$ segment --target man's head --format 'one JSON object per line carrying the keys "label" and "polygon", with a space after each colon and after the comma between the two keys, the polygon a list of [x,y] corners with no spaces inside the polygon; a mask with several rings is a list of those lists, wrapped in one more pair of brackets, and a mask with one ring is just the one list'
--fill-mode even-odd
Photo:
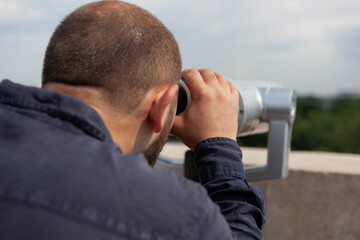
{"label": "man's head", "polygon": [[77,9],[66,17],[55,30],[47,48],[44,61],[42,77],[42,85],[45,86],[50,83],[63,83],[68,85],[98,87],[108,92],[105,96],[107,101],[117,106],[119,110],[129,114],[141,101],[149,89],[160,83],[169,83],[178,84],[181,72],[181,59],[177,43],[173,36],[163,24],[155,17],[146,11],[132,4],[116,1],[102,1],[88,4]]}
{"label": "man's head", "polygon": [[[133,144],[132,151],[144,151],[148,157],[158,154],[170,130],[172,123],[176,106],[173,91],[166,88],[178,83],[181,73],[181,59],[177,43],[170,31],[155,17],[148,12],[134,5],[118,1],[102,1],[88,4],[77,9],[66,17],[55,30],[47,48],[43,65],[42,82],[43,87],[53,90],[59,90],[58,85],[65,86],[66,92],[89,103],[94,101],[83,97],[82,90],[94,90],[98,93],[100,100],[113,110],[112,117],[101,115],[113,136],[122,129],[123,138],[126,138],[124,131],[137,128],[130,128],[124,124],[125,120],[120,124],[121,119],[114,119],[117,117],[125,119],[131,115],[132,119],[138,117],[141,122],[149,121],[152,129],[156,136],[144,136],[144,127],[150,124],[145,122],[133,134],[136,139]],[[140,112],[146,112],[149,105],[148,115],[142,120]],[[103,107],[96,103],[96,110]],[[161,119],[164,123],[158,124]],[[148,100],[149,104],[143,102]],[[135,113],[140,109],[139,113]]]}

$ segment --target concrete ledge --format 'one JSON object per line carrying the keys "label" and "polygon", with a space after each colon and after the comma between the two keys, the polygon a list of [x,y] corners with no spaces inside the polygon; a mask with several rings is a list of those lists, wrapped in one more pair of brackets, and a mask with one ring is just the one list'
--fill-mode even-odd
{"label": "concrete ledge", "polygon": [[[294,151],[293,151],[291,151],[289,155],[289,170],[316,172],[323,173],[352,174],[360,174],[360,155],[356,154],[333,153],[323,152]],[[242,147],[243,155],[243,160],[245,165],[265,165],[267,154],[267,150],[262,148],[256,148]],[[183,163],[185,152],[189,149],[181,143],[167,143],[164,148],[161,154]]]}
{"label": "concrete ledge", "polygon": [[[353,174],[360,174],[360,155],[355,154],[335,153],[322,152],[300,151],[291,151],[289,155],[289,170],[300,170],[314,172],[330,173]],[[243,159],[245,164],[253,165],[264,164],[266,160],[267,149],[249,148],[243,147]]]}

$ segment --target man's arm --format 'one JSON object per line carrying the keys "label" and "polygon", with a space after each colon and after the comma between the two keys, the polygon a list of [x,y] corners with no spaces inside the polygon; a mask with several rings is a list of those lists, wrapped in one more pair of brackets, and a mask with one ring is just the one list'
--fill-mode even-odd
{"label": "man's arm", "polygon": [[[182,76],[185,80],[190,90],[192,101],[186,112],[181,116],[176,117],[172,130],[172,133],[191,149],[195,150],[195,159],[202,185],[207,189],[208,194],[212,201],[218,205],[235,239],[262,239],[262,228],[264,221],[264,205],[263,198],[259,190],[250,187],[245,178],[241,150],[236,144],[238,117],[238,108],[239,94],[235,86],[220,74],[207,70],[198,70],[190,69],[183,72]],[[217,211],[211,208],[208,222],[208,232],[204,234],[212,239],[216,235],[229,229],[219,218]]]}
{"label": "man's arm", "polygon": [[205,140],[198,144],[195,150],[195,162],[198,169],[201,183],[206,189],[212,201],[218,205],[230,228],[231,228],[234,239],[262,239],[262,229],[265,219],[264,201],[261,193],[258,189],[250,187],[245,178],[242,160],[242,153],[236,142],[227,138],[212,138]]}

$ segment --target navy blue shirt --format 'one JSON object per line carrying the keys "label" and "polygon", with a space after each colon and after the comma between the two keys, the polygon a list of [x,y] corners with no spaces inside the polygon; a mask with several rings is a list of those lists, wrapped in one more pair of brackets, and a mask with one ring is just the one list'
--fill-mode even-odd
{"label": "navy blue shirt", "polygon": [[205,140],[198,144],[195,150],[195,159],[201,181],[201,185],[170,172],[151,168],[141,153],[122,154],[121,149],[113,141],[103,121],[94,109],[78,99],[59,93],[37,88],[24,86],[5,80],[0,83],[0,239],[134,239],[148,240],[153,239],[163,240],[182,239],[262,239],[262,227],[264,223],[264,202],[260,191],[249,186],[245,179],[241,151],[235,141],[225,138],[213,138]]}

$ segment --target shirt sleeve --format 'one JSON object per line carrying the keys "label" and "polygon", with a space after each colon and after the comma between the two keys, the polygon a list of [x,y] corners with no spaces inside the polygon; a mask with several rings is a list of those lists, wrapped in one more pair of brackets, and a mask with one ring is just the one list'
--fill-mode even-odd
{"label": "shirt sleeve", "polygon": [[244,172],[244,167],[242,161],[242,153],[239,147],[235,141],[231,139],[218,137],[204,140],[197,145],[195,149],[195,163],[199,173],[200,182],[206,189],[211,200],[219,206],[222,214],[225,218],[231,230],[234,239],[262,239],[262,230],[265,220],[264,200],[262,194],[259,189],[251,187],[246,180]]}

